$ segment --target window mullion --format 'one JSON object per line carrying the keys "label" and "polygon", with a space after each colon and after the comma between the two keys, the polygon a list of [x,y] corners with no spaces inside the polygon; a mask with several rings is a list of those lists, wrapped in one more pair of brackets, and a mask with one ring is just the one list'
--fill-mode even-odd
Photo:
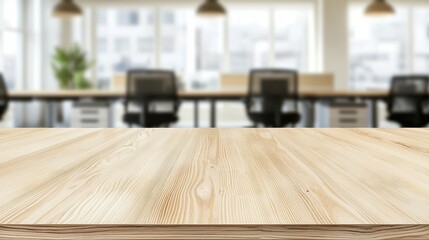
{"label": "window mullion", "polygon": [[410,74],[414,72],[414,36],[413,29],[414,25],[413,10],[412,6],[409,6],[407,10],[408,16],[408,39],[407,56],[408,62],[407,60],[408,66],[408,71]]}
{"label": "window mullion", "polygon": [[[97,59],[98,55],[98,41],[97,34],[98,30],[97,21],[98,17],[98,13],[94,7],[90,7],[92,8],[89,11],[90,15],[89,18],[90,18],[88,26],[89,24],[89,29],[83,29],[84,31],[83,37],[89,42],[87,44],[89,45],[91,56],[93,59]],[[94,82],[95,83],[99,82],[98,81],[97,67],[93,67],[92,69],[91,67],[91,75]],[[88,38],[87,35],[91,35]]]}
{"label": "window mullion", "polygon": [[162,43],[162,39],[161,32],[162,34],[161,14],[161,10],[159,6],[155,8],[155,27],[154,31],[155,37],[154,36],[155,42],[154,41],[155,47],[155,66],[156,68],[160,68],[161,66],[161,55]]}
{"label": "window mullion", "polygon": [[275,25],[275,12],[273,8],[270,8],[269,11],[269,27],[270,32],[269,34],[270,40],[269,65],[273,68],[276,64],[275,52],[276,48],[275,44],[276,40]]}
{"label": "window mullion", "polygon": [[230,71],[230,63],[229,65],[230,57],[229,38],[230,37],[229,34],[229,14],[227,14],[224,18],[223,34],[224,38],[223,39],[224,42],[223,47],[223,72],[225,73],[229,73]]}

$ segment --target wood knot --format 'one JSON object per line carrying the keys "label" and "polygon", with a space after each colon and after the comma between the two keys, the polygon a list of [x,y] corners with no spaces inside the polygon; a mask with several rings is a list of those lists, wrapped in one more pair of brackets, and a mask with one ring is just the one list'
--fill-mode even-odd
{"label": "wood knot", "polygon": [[210,199],[212,191],[212,186],[206,183],[202,183],[197,187],[196,192],[197,197],[203,201],[208,201]]}

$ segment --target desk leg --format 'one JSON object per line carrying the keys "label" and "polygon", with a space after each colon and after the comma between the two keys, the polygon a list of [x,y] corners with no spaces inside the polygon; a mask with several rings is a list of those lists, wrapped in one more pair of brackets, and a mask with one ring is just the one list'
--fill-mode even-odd
{"label": "desk leg", "polygon": [[371,111],[372,127],[374,128],[378,128],[378,106],[377,102],[378,103],[377,99],[371,99]]}
{"label": "desk leg", "polygon": [[109,128],[114,128],[115,122],[114,118],[115,114],[115,101],[111,101],[109,102],[108,115],[108,124]]}
{"label": "desk leg", "polygon": [[47,124],[48,128],[53,128],[55,127],[56,117],[56,103],[53,101],[48,101],[47,104],[48,107],[47,112]]}
{"label": "desk leg", "polygon": [[194,100],[194,126],[195,128],[199,128],[199,102],[198,100]]}
{"label": "desk leg", "polygon": [[309,128],[314,128],[315,126],[315,110],[316,112],[315,103],[316,101],[314,99],[310,99],[307,101],[307,105],[306,116],[307,114],[306,127]]}
{"label": "desk leg", "polygon": [[211,99],[210,102],[211,108],[211,112],[210,127],[212,128],[216,128],[216,101],[215,99]]}

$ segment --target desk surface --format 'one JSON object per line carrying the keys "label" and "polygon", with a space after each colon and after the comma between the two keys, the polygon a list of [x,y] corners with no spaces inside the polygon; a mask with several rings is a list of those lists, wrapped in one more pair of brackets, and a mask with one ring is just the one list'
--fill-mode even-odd
{"label": "desk surface", "polygon": [[[82,98],[86,97],[105,98],[120,98],[125,96],[125,92],[120,90],[52,90],[48,91],[11,91],[9,95],[12,99],[43,98],[47,99],[52,98]],[[361,91],[363,90],[304,90],[300,91],[300,97],[385,97],[388,93],[387,91],[379,90]],[[210,97],[219,98],[226,97],[224,98],[233,97],[245,97],[248,92],[244,89],[224,89],[220,90],[199,90],[201,91],[194,90],[180,91],[178,96],[186,98],[199,98]]]}
{"label": "desk surface", "polygon": [[[322,237],[333,229],[338,237],[361,233],[367,236],[411,236],[415,239],[428,239],[429,231],[429,225],[429,130],[297,129],[145,129],[17,129],[7,130],[0,130],[0,234],[10,237],[30,235],[48,237],[60,233],[83,237],[87,234],[109,232],[119,239],[123,236],[142,236],[146,234],[176,236],[187,234],[185,239],[203,239],[206,234],[242,234],[226,237],[230,239],[252,238],[257,236],[294,237],[315,234]],[[50,224],[78,224],[74,225],[54,225]],[[199,230],[198,236],[191,235]]]}

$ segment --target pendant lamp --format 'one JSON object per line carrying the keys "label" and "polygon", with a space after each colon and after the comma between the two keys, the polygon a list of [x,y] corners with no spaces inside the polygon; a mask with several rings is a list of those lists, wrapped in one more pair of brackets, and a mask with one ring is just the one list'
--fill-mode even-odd
{"label": "pendant lamp", "polygon": [[82,11],[80,7],[72,0],[62,0],[54,7],[53,16],[63,18],[69,18],[73,17],[80,16],[82,15]]}

